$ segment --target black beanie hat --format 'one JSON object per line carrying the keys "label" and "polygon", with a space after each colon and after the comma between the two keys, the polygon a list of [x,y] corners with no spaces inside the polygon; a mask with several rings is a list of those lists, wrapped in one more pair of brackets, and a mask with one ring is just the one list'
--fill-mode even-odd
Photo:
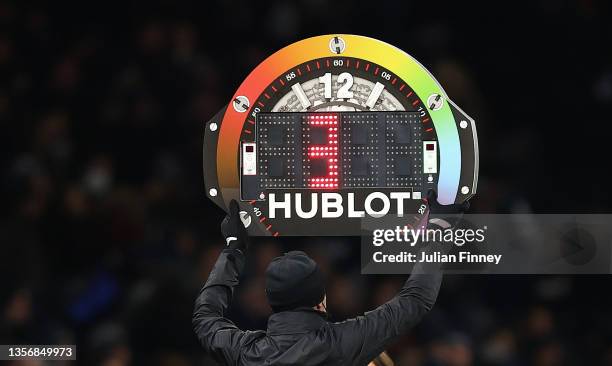
{"label": "black beanie hat", "polygon": [[323,300],[325,293],[325,283],[324,278],[317,264],[302,251],[292,251],[274,259],[269,265],[266,271],[266,294],[269,302],[274,312],[277,312],[294,309],[300,307],[312,307],[318,304]]}

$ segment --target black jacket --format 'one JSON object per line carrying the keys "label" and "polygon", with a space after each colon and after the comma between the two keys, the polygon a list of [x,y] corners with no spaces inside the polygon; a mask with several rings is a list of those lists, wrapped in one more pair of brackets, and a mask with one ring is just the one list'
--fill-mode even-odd
{"label": "black jacket", "polygon": [[243,269],[245,258],[239,250],[225,249],[218,259],[207,281],[196,300],[193,318],[193,326],[200,342],[207,352],[223,365],[365,365],[379,354],[396,337],[407,332],[432,308],[438,293],[442,277],[439,271],[432,274],[416,274],[414,270],[401,290],[392,300],[361,316],[338,323],[330,323],[319,313],[310,309],[301,309],[276,313],[270,316],[267,331],[242,331],[224,316],[230,304],[234,288]]}

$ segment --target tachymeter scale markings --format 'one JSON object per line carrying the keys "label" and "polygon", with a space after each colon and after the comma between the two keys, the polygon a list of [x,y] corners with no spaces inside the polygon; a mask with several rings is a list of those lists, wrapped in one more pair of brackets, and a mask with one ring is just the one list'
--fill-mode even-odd
{"label": "tachymeter scale markings", "polygon": [[[352,58],[332,57],[313,60],[297,66],[289,70],[275,79],[256,100],[255,104],[247,114],[241,136],[241,141],[254,141],[255,137],[254,131],[255,115],[260,112],[274,111],[273,109],[280,99],[290,94],[296,97],[295,102],[301,107],[300,111],[314,110],[318,108],[308,96],[303,86],[308,83],[316,82],[327,73],[332,73],[334,87],[331,94],[336,95],[339,88],[338,78],[340,74],[349,72],[356,80],[362,79],[370,82],[373,86],[368,94],[359,105],[360,109],[352,110],[372,110],[377,104],[382,93],[389,93],[401,106],[404,111],[419,111],[424,126],[423,140],[437,140],[435,130],[429,113],[422,100],[417,96],[406,82],[400,79],[391,72],[369,61]],[[263,213],[259,220],[273,236],[278,236],[279,232],[274,230],[273,226]],[[349,104],[343,98],[337,99],[328,101],[333,104]],[[259,208],[260,212],[263,207],[258,207],[258,201],[249,201],[251,205]],[[354,83],[352,91],[354,92],[360,83]]]}
{"label": "tachymeter scale markings", "polygon": [[[293,86],[297,83],[302,84],[324,75],[330,71],[335,78],[343,72],[347,71],[356,77],[360,77],[373,83],[379,83],[383,86],[383,90],[391,93],[402,105],[406,111],[419,111],[423,124],[430,124],[431,130],[425,132],[434,132],[433,125],[428,111],[423,102],[410,88],[408,84],[398,79],[393,73],[379,66],[365,60],[349,58],[326,58],[315,60],[299,65],[276,78],[257,99],[255,104],[247,114],[243,130],[242,141],[251,141],[253,136],[245,136],[245,130],[247,135],[252,135],[252,126],[248,125],[253,122],[255,113],[271,111],[273,106],[284,96],[291,92]],[[429,136],[424,136],[424,138],[435,140],[437,136],[433,133]],[[312,101],[304,101],[304,105]]]}

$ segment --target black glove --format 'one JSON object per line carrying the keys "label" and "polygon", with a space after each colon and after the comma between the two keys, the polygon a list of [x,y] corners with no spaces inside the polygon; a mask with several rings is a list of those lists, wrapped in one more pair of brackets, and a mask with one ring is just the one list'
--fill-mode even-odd
{"label": "black glove", "polygon": [[446,228],[456,225],[461,219],[464,213],[469,209],[470,205],[469,201],[466,201],[460,204],[441,205],[437,199],[437,192],[432,189],[428,191],[426,199],[429,205],[430,214],[429,215],[430,223]]}
{"label": "black glove", "polygon": [[240,250],[242,253],[246,253],[249,246],[249,235],[240,217],[240,209],[236,200],[231,200],[229,207],[229,214],[224,219],[221,224],[221,231],[226,241],[228,248]]}

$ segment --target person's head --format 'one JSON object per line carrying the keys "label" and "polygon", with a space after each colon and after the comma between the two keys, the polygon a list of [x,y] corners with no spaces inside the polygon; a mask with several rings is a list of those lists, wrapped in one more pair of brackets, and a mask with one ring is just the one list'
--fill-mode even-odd
{"label": "person's head", "polygon": [[325,279],[316,262],[309,257],[303,251],[292,251],[272,260],[266,271],[266,295],[273,311],[278,312],[307,307],[326,313]]}

